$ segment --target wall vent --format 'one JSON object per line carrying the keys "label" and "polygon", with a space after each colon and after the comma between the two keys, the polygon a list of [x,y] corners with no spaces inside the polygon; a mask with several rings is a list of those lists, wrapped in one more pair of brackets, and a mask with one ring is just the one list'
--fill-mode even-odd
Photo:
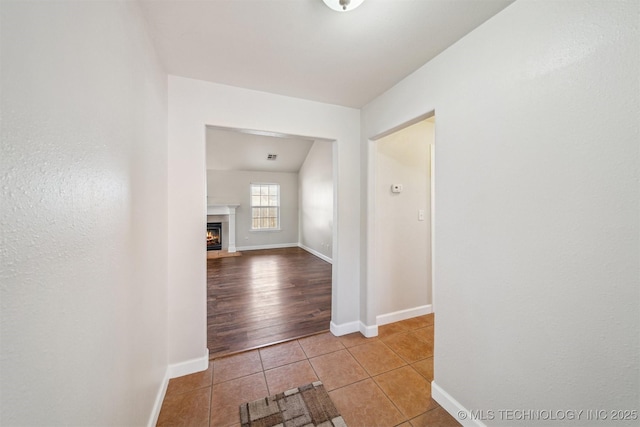
{"label": "wall vent", "polygon": [[268,160],[270,160],[275,161],[277,158],[277,154],[268,154],[267,159]]}

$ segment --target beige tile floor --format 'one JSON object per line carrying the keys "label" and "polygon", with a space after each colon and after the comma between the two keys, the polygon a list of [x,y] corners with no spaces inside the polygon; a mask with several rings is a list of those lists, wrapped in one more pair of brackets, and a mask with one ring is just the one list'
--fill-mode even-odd
{"label": "beige tile floor", "polygon": [[431,398],[431,381],[433,377],[433,315],[427,315],[379,327],[379,336],[368,339],[357,333],[339,337],[326,333],[210,361],[208,371],[173,379],[169,383],[157,426],[202,426],[215,427],[240,426],[238,405],[318,380],[322,381],[331,398],[349,427],[386,427],[459,426],[457,422]]}

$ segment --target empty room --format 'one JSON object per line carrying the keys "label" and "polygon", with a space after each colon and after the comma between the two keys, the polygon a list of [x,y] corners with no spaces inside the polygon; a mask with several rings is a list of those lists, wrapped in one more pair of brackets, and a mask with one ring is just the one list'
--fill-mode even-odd
{"label": "empty room", "polygon": [[[107,426],[202,425],[212,427],[286,421],[293,412],[311,424],[361,426],[490,425],[637,425],[640,397],[640,8],[639,0],[59,0],[0,0],[0,207],[0,424],[10,426],[76,425]],[[226,156],[254,143],[234,138],[258,137],[260,165],[236,165]],[[215,340],[225,337],[234,345],[246,337],[257,340],[235,348]],[[286,170],[267,170],[284,163],[297,152],[298,160]],[[296,146],[268,146],[270,138]],[[241,318],[240,306],[258,310]],[[402,136],[420,128],[417,139]]]}

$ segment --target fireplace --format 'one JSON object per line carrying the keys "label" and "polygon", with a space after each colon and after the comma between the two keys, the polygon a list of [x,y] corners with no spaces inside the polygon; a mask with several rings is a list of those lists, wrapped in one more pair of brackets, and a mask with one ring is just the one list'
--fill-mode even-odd
{"label": "fireplace", "polygon": [[[226,220],[228,221],[224,231],[225,248],[230,253],[234,253],[237,251],[236,246],[236,209],[241,205],[237,204],[207,204],[207,222],[220,221],[222,220],[215,217],[223,216],[222,223]],[[223,236],[221,232],[221,241],[222,243]]]}
{"label": "fireplace", "polygon": [[212,250],[222,250],[222,223],[218,222],[214,222],[212,223],[207,223],[207,251]]}

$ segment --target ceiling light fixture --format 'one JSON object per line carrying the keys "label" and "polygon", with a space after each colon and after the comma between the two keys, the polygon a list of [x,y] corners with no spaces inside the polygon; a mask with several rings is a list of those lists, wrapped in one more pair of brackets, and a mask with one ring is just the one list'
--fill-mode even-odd
{"label": "ceiling light fixture", "polygon": [[352,10],[358,7],[365,0],[323,0],[326,5],[330,8],[336,11],[343,12]]}

